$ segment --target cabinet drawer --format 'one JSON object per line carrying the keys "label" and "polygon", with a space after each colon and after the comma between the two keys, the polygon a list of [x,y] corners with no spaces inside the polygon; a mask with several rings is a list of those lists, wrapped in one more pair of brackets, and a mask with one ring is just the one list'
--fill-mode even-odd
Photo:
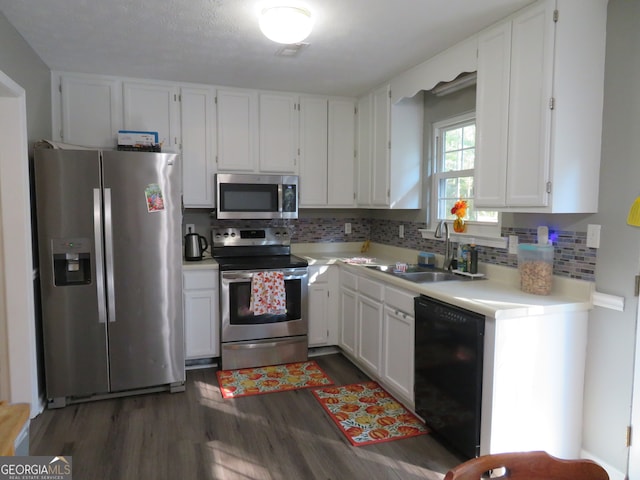
{"label": "cabinet drawer", "polygon": [[373,299],[377,300],[381,302],[384,301],[384,285],[373,281],[366,278],[360,277],[358,280],[358,292],[368,296]]}
{"label": "cabinet drawer", "polygon": [[353,290],[357,290],[357,279],[356,275],[341,269],[340,274],[340,283],[342,287],[345,287]]}
{"label": "cabinet drawer", "polygon": [[393,309],[398,310],[413,315],[414,313],[414,298],[417,294],[390,287],[386,287],[385,292],[385,301],[386,305]]}
{"label": "cabinet drawer", "polygon": [[183,287],[185,290],[202,289],[216,289],[217,285],[218,271],[213,269],[209,270],[195,271],[183,272]]}

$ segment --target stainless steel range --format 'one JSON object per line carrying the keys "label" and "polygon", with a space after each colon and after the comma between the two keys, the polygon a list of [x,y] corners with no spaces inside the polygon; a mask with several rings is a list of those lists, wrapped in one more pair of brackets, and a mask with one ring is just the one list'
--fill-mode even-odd
{"label": "stainless steel range", "polygon": [[289,230],[285,227],[263,228],[212,228],[212,255],[219,264],[220,278],[221,359],[222,369],[235,369],[302,361],[307,360],[308,348],[308,264],[306,260],[291,254]]}

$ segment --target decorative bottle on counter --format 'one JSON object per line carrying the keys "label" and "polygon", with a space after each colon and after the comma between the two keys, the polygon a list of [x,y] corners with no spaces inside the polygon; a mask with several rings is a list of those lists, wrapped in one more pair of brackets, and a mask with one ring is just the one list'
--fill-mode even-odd
{"label": "decorative bottle on counter", "polygon": [[464,272],[468,271],[468,255],[469,247],[461,243],[458,247],[458,270]]}
{"label": "decorative bottle on counter", "polygon": [[471,244],[467,256],[468,263],[467,266],[467,272],[473,274],[477,274],[477,265],[478,253],[475,244]]}

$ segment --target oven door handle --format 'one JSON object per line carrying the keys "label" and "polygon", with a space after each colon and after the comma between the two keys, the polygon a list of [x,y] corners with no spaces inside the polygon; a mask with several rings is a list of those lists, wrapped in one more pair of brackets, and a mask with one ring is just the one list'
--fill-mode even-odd
{"label": "oven door handle", "polygon": [[[229,281],[236,281],[251,280],[254,273],[260,273],[266,271],[272,271],[272,268],[268,270],[226,271],[222,271],[222,279]],[[284,269],[280,270],[276,269],[273,269],[275,271],[282,271],[286,280],[293,278],[304,278],[308,273],[307,268],[301,269]]]}

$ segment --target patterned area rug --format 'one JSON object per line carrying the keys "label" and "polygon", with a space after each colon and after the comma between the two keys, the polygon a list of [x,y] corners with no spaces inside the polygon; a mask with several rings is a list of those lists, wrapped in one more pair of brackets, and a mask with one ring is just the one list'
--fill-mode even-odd
{"label": "patterned area rug", "polygon": [[318,388],[312,392],[353,446],[360,446],[406,438],[428,433],[427,429],[416,416],[410,412],[375,382],[368,382],[338,387]]}
{"label": "patterned area rug", "polygon": [[333,385],[333,382],[318,365],[315,361],[309,361],[280,365],[233,370],[218,370],[217,375],[219,385],[223,398],[236,398],[244,396],[279,392],[305,388]]}

